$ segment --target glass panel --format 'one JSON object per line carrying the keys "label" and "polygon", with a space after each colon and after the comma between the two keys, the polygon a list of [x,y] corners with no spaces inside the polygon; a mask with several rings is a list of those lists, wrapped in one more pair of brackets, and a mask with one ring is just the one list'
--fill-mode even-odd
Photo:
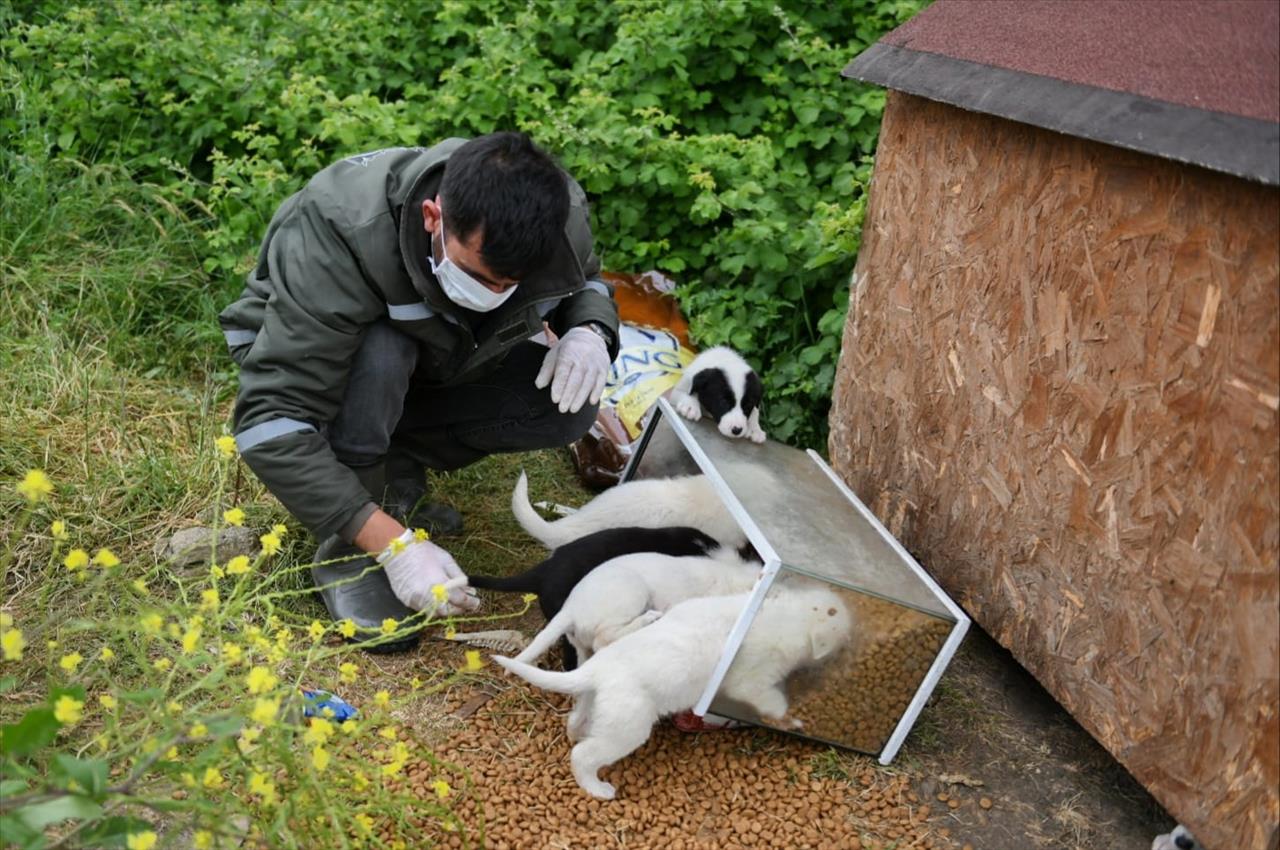
{"label": "glass panel", "polygon": [[[770,441],[762,445],[724,438],[708,420],[693,422],[681,419],[676,427],[685,427],[690,437],[719,474],[786,567],[909,606],[954,622],[954,618],[929,588],[805,452]],[[700,470],[665,417],[655,412],[659,419],[649,431],[650,441],[641,448],[633,477],[646,478],[696,473]]]}
{"label": "glass panel", "polygon": [[[789,732],[872,754],[880,753],[954,626],[950,621],[791,571],[784,568],[773,583],[710,709],[712,713]],[[830,645],[830,626],[822,617],[831,607],[816,611],[817,622],[800,616],[783,599],[800,591],[809,599],[835,600],[846,636],[830,654],[822,654]],[[786,669],[770,674],[780,682],[762,682],[755,669],[797,645],[806,651],[785,663]],[[772,689],[780,687],[785,696],[786,712],[780,716],[764,716],[777,705]],[[762,653],[762,646],[776,651]]]}

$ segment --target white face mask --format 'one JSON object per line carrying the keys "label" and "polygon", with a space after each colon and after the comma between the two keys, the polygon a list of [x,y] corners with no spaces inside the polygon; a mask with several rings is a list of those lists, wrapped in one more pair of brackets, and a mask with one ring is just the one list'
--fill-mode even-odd
{"label": "white face mask", "polygon": [[503,292],[496,293],[458,267],[447,255],[443,222],[441,218],[441,252],[444,259],[437,264],[433,253],[427,256],[433,273],[437,278],[446,296],[454,303],[464,308],[480,312],[489,312],[499,307],[515,293],[516,286],[507,287]]}

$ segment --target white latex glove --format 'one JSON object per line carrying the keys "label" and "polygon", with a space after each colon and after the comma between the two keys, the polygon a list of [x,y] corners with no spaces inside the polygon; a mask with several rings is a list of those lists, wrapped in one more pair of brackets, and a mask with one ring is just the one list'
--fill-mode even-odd
{"label": "white latex glove", "polygon": [[[413,530],[406,530],[375,558],[384,568],[394,594],[402,603],[416,611],[433,611],[442,617],[478,610],[480,602],[473,589],[465,585],[465,576],[449,552],[427,540],[417,540]],[[444,584],[448,589],[448,601],[441,606],[434,595],[433,587]]]}
{"label": "white latex glove", "polygon": [[599,402],[609,372],[610,360],[605,342],[594,330],[580,326],[571,329],[550,347],[535,381],[535,387],[540,389],[551,383],[551,401],[558,404],[560,413],[577,412],[589,398],[592,404]]}

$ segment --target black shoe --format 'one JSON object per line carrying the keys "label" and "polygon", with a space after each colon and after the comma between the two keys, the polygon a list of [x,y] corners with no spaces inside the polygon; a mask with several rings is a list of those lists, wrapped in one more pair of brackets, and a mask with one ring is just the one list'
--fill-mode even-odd
{"label": "black shoe", "polygon": [[[402,624],[415,622],[416,612],[404,605],[394,594],[384,571],[369,555],[333,536],[320,545],[314,559],[318,564],[311,569],[313,580],[331,617],[336,622],[349,619],[355,624],[357,631],[351,642],[362,643],[383,637],[382,624],[388,617]],[[363,647],[366,651],[376,653],[396,653],[413,649],[420,640],[420,629],[405,633],[402,625],[394,640],[384,639]],[[326,563],[321,562],[344,557],[350,559]]]}
{"label": "black shoe", "polygon": [[457,510],[444,504],[424,501],[427,491],[425,469],[420,465],[392,459],[387,465],[389,480],[386,486],[382,508],[410,528],[423,528],[432,536],[447,536],[460,534],[463,528],[463,517]]}

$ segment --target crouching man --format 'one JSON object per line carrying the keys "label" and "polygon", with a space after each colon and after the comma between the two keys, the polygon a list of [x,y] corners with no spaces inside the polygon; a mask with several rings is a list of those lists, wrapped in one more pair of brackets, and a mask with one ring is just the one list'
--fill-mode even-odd
{"label": "crouching man", "polygon": [[[566,445],[584,434],[592,422],[617,345],[618,314],[611,290],[601,281],[582,189],[522,133],[496,133],[468,141],[452,138],[433,147],[380,150],[345,159],[321,171],[276,210],[241,298],[221,312],[220,324],[241,376],[234,417],[236,443],[245,461],[286,508],[321,540],[315,561],[361,556],[313,568],[313,577],[334,620],[351,619],[367,638],[387,618],[400,620],[437,607],[431,588],[463,573],[445,549],[412,530],[420,526],[440,536],[460,530],[462,518],[453,510],[426,502],[426,470],[456,470],[495,452],[515,452]],[[479,608],[473,590],[457,586],[438,613],[466,613]],[[552,347],[531,341],[547,325]],[[408,649],[416,635],[382,649]]]}

